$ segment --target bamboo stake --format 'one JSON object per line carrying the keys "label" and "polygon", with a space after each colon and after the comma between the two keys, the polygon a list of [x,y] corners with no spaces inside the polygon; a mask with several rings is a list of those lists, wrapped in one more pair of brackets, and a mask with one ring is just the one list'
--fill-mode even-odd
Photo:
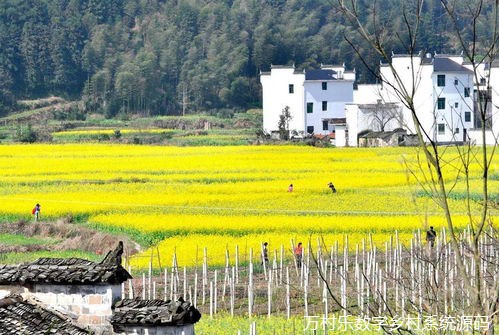
{"label": "bamboo stake", "polygon": [[168,284],[168,272],[167,267],[165,267],[164,272],[164,298],[165,302],[167,300]]}
{"label": "bamboo stake", "polygon": [[205,305],[206,292],[207,280],[207,266],[208,268],[207,261],[207,250],[206,246],[203,250],[203,259],[202,278],[202,305]]}
{"label": "bamboo stake", "polygon": [[170,300],[173,300],[174,296],[174,284],[175,280],[173,268],[171,273],[170,288]]}
{"label": "bamboo stake", "polygon": [[198,289],[198,274],[196,270],[195,274],[194,283],[194,298],[193,303],[194,307],[197,307],[197,303]]}
{"label": "bamboo stake", "polygon": [[234,316],[234,312],[235,294],[235,280],[236,274],[235,267],[232,267],[232,274],[230,284],[230,310],[231,316]]}
{"label": "bamboo stake", "polygon": [[[129,295],[129,299],[133,299],[134,297],[134,292],[133,287],[132,280],[128,280],[129,289],[128,290]],[[128,271],[131,276],[132,273],[130,264],[128,267]]]}
{"label": "bamboo stake", "polygon": [[268,305],[268,318],[272,317],[271,316],[272,310],[272,279],[270,275],[269,278],[267,285],[267,289]]}
{"label": "bamboo stake", "polygon": [[142,299],[145,300],[146,298],[146,280],[145,273],[143,273],[142,276]]}
{"label": "bamboo stake", "polygon": [[290,268],[286,267],[286,311],[287,319],[291,318],[290,317],[291,304],[290,301],[290,284],[289,273],[289,269]]}
{"label": "bamboo stake", "polygon": [[213,281],[210,281],[209,288],[209,298],[210,296],[209,311],[210,319],[213,319]]}
{"label": "bamboo stake", "polygon": [[185,299],[187,295],[187,279],[186,268],[184,265],[183,278],[183,298]]}
{"label": "bamboo stake", "polygon": [[280,275],[279,276],[279,285],[282,285],[283,281],[283,265],[284,251],[284,247],[281,243],[280,248],[280,256],[279,271]]}
{"label": "bamboo stake", "polygon": [[235,273],[236,275],[235,280],[238,285],[239,281],[239,246],[236,244],[235,265]]}
{"label": "bamboo stake", "polygon": [[151,292],[152,286],[152,252],[151,254],[151,261],[149,263],[148,280],[148,299],[150,300],[152,296]]}
{"label": "bamboo stake", "polygon": [[252,315],[253,299],[253,254],[253,250],[254,249],[250,248],[250,258],[249,262],[248,279],[248,315],[250,319]]}
{"label": "bamboo stake", "polygon": [[218,272],[216,269],[214,272],[214,286],[213,290],[214,298],[214,314],[218,313],[217,312],[217,292]]}

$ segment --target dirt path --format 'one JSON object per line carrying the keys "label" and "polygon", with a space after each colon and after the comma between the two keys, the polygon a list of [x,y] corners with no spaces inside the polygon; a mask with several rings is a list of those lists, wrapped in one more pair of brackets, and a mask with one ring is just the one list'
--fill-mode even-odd
{"label": "dirt path", "polygon": [[14,245],[0,246],[0,252],[27,252],[43,250],[53,251],[74,250],[80,250],[105,255],[109,250],[113,250],[120,240],[124,242],[126,252],[131,255],[140,251],[140,246],[128,237],[123,235],[116,235],[105,233],[77,224],[70,223],[65,220],[61,219],[56,222],[40,222],[36,223],[21,221],[14,223],[6,223],[0,224],[0,233],[16,234],[28,237],[42,238],[52,238],[57,242],[44,245]]}

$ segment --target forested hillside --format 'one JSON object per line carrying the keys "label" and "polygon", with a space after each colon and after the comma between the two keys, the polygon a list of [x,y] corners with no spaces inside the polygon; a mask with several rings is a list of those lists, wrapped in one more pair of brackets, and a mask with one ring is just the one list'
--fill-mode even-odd
{"label": "forested hillside", "polygon": [[[348,68],[356,68],[359,82],[368,82],[372,79],[343,37],[345,22],[330,1],[320,0],[44,0],[1,0],[0,5],[0,111],[3,115],[13,109],[17,99],[56,95],[72,99],[82,99],[86,111],[102,113],[109,117],[122,113],[140,113],[144,115],[174,115],[182,112],[182,100],[191,112],[228,108],[243,109],[260,104],[259,70],[268,70],[271,64],[294,64],[298,67],[316,67],[323,63],[345,63]],[[453,29],[437,0],[425,2],[420,44],[422,51],[456,52],[456,43],[447,32]],[[393,32],[402,22],[399,13],[401,0],[384,0],[380,2],[382,16],[390,18]],[[367,58],[377,63],[380,59],[360,42],[356,43]],[[366,11],[364,20],[368,20],[370,15]],[[392,49],[398,51],[395,43]]]}

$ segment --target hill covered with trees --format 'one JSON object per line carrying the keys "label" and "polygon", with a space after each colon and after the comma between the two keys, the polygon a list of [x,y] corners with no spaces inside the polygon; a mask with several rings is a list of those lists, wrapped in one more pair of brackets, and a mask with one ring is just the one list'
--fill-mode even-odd
{"label": "hill covered with trees", "polygon": [[[359,82],[369,82],[374,80],[344,38],[345,20],[333,5],[334,1],[318,0],[29,0],[2,0],[0,4],[0,115],[4,115],[15,108],[17,100],[55,95],[71,99],[81,99],[86,112],[104,113],[108,118],[120,114],[139,113],[143,115],[173,115],[181,113],[184,105],[191,112],[206,110],[236,109],[243,110],[260,104],[261,91],[258,76],[260,70],[268,70],[271,64],[294,64],[301,68],[317,67],[321,64],[346,63],[347,68],[356,68]],[[419,48],[425,52],[459,52],[449,32],[453,29],[438,0],[425,1]],[[397,32],[397,26],[403,23],[399,14],[401,0],[385,0],[379,2],[381,16],[391,18],[391,31]],[[379,63],[379,58],[360,40],[356,44],[366,59]],[[391,50],[398,51],[395,38]],[[368,11],[361,20],[370,20]]]}

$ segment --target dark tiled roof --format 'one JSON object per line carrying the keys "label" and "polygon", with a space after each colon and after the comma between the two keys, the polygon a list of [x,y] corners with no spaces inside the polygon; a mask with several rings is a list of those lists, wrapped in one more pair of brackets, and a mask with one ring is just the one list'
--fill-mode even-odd
{"label": "dark tiled roof", "polygon": [[113,308],[113,315],[110,321],[115,332],[123,331],[125,326],[139,325],[170,326],[181,326],[196,323],[201,317],[200,312],[189,303],[180,299],[176,302],[159,300],[124,299],[116,303]]}
{"label": "dark tiled roof", "polygon": [[390,138],[392,135],[397,134],[406,134],[407,132],[403,129],[397,128],[397,129],[390,131],[380,132],[382,131],[376,132],[370,132],[359,137],[364,138],[376,138],[385,139],[383,140]]}
{"label": "dark tiled roof", "polygon": [[327,121],[331,124],[338,124],[336,125],[346,124],[346,118],[325,118],[322,120]]}
{"label": "dark tiled roof", "polygon": [[320,69],[318,70],[307,70],[305,73],[305,80],[335,80],[337,79],[333,76],[337,73],[333,70],[324,70]]}
{"label": "dark tiled roof", "polygon": [[472,72],[472,71],[448,58],[440,58],[438,57],[434,59],[434,71],[437,72]]}
{"label": "dark tiled roof", "polygon": [[0,285],[18,284],[22,285],[27,284],[97,284],[101,283],[116,284],[120,284],[125,281],[132,278],[128,272],[121,266],[121,262],[122,244],[116,249],[108,253],[104,259],[99,263],[77,258],[64,259],[56,258],[41,258],[31,263],[27,263],[13,266],[11,265],[0,265]]}
{"label": "dark tiled roof", "polygon": [[30,334],[34,335],[41,334],[81,335],[93,334],[92,332],[79,327],[73,324],[70,319],[44,308],[34,302],[25,300],[20,295],[13,295],[0,300],[0,333],[6,335]]}

